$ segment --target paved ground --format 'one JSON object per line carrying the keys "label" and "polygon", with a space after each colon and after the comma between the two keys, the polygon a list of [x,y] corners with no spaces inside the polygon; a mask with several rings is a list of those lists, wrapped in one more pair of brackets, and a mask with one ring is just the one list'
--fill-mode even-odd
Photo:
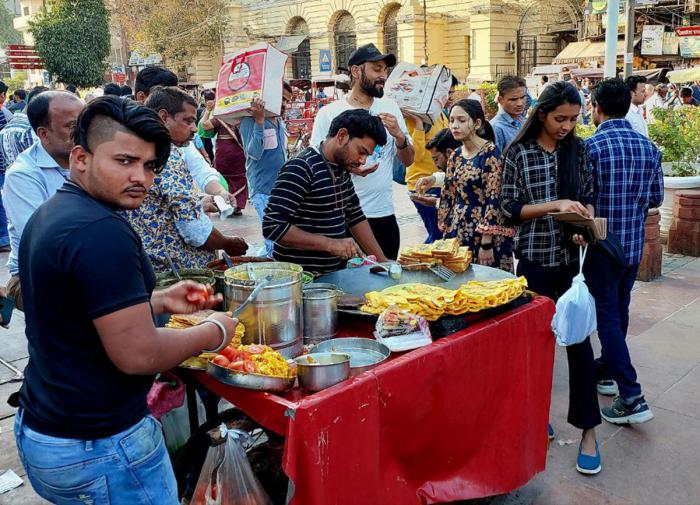
{"label": "paved ground", "polygon": [[[700,385],[700,259],[665,254],[662,279],[649,283],[637,283],[632,298],[629,346],[648,400],[656,417],[651,423],[632,428],[603,424],[598,431],[604,466],[603,473],[594,477],[583,477],[575,471],[574,464],[578,443],[576,430],[567,424],[568,381],[565,353],[557,348],[551,417],[558,439],[550,446],[546,471],[516,492],[486,500],[478,500],[478,504],[503,505],[633,505],[700,505],[700,436],[700,398],[697,393]],[[11,467],[21,476],[26,475],[17,459],[12,432],[15,411],[5,404],[7,396],[19,388],[16,383],[0,385],[0,471]],[[22,314],[16,312],[9,331],[0,331],[0,356],[21,369],[26,363],[27,355]],[[404,191],[397,187],[395,198],[404,244],[421,242],[424,237],[422,225]],[[222,231],[240,234],[257,247],[261,244],[258,222],[252,209],[245,209],[243,216],[216,223]],[[26,483],[15,491],[0,496],[0,505],[33,505],[43,503]],[[0,381],[10,373],[0,366]],[[5,282],[7,271],[0,271],[0,281]],[[0,255],[0,264],[4,265],[6,255]],[[601,397],[601,404],[608,404],[609,399]]]}

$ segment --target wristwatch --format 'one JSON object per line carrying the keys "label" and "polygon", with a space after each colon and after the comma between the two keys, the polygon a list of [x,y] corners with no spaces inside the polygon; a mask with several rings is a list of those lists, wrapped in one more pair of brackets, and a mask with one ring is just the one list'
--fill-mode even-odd
{"label": "wristwatch", "polygon": [[404,141],[402,145],[397,147],[399,148],[397,149],[401,150],[405,149],[408,145],[408,136],[406,135],[404,135]]}

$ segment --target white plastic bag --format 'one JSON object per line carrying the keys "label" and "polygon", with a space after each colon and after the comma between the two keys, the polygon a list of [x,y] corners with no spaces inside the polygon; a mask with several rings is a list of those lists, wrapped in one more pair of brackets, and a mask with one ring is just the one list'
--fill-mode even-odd
{"label": "white plastic bag", "polygon": [[392,305],[381,313],[376,324],[374,334],[376,339],[387,346],[391,352],[400,352],[414,349],[431,344],[432,340],[428,323],[424,318],[410,313],[397,307]]}
{"label": "white plastic bag", "polygon": [[222,437],[227,438],[224,443],[209,449],[197,485],[194,495],[190,503],[194,505],[272,505],[271,500],[254,475],[246,454],[244,446],[250,445],[250,435],[243,431],[228,428],[223,423],[220,427]]}
{"label": "white plastic bag", "polygon": [[574,277],[572,285],[559,299],[556,304],[556,311],[551,324],[552,330],[556,338],[557,344],[564,346],[574,345],[582,342],[597,329],[597,323],[595,302],[586,285],[583,273],[583,263],[585,259],[587,248],[579,247],[579,274]]}

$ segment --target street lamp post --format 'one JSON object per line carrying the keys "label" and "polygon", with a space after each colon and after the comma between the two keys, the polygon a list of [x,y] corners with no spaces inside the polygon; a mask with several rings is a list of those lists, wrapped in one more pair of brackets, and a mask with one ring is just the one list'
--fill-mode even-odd
{"label": "street lamp post", "polygon": [[628,77],[632,74],[633,70],[634,37],[635,31],[635,6],[636,0],[627,0],[626,5],[626,27],[625,38],[626,48],[624,58],[624,78]]}
{"label": "street lamp post", "polygon": [[604,78],[616,77],[616,70],[618,30],[619,10],[620,0],[608,0],[607,7],[607,19],[605,43],[605,51]]}

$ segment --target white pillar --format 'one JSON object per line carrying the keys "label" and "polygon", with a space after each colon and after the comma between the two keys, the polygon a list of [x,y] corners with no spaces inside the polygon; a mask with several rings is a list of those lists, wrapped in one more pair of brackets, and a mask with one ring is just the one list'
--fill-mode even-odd
{"label": "white pillar", "polygon": [[618,36],[619,6],[619,0],[608,0],[607,9],[607,19],[605,44],[605,54],[604,77],[616,77],[617,46]]}

